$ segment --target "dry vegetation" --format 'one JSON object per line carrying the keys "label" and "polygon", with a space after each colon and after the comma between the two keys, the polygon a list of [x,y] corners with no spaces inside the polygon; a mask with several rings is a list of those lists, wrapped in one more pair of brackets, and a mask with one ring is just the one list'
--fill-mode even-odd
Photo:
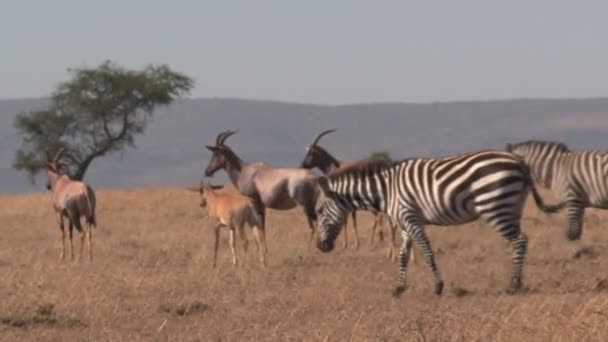
{"label": "dry vegetation", "polygon": [[[48,193],[22,196],[0,196],[1,241],[0,246],[0,340],[71,341],[138,341],[142,340],[199,341],[273,340],[282,341],[533,341],[562,341],[605,340],[608,334],[608,257],[604,248],[608,242],[608,230],[602,226],[608,212],[588,211],[584,240],[593,247],[592,252],[577,258],[572,257],[573,246],[563,239],[563,213],[550,218],[528,204],[524,224],[530,239],[530,249],[525,271],[526,292],[511,297],[503,293],[510,269],[510,246],[481,222],[456,228],[430,227],[429,232],[447,287],[443,298],[433,296],[431,274],[420,258],[409,271],[410,289],[397,301],[389,295],[397,276],[397,264],[386,262],[384,246],[371,249],[364,245],[360,251],[338,250],[327,255],[307,248],[308,231],[303,214],[296,210],[285,212],[270,211],[268,219],[269,268],[262,271],[257,260],[253,243],[241,269],[231,266],[226,231],[222,237],[217,270],[211,269],[212,247],[211,229],[205,224],[205,213],[198,205],[198,195],[179,189],[144,189],[129,191],[98,191],[98,228],[94,233],[94,263],[59,262],[59,234],[54,222]],[[360,215],[362,239],[369,238],[371,215]]]}

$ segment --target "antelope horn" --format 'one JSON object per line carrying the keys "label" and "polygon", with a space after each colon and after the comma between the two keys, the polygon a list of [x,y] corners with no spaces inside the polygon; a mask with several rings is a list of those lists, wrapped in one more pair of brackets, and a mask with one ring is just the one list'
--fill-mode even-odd
{"label": "antelope horn", "polygon": [[63,146],[57,153],[55,156],[55,159],[54,157],[53,162],[57,162],[62,155],[65,149]]}
{"label": "antelope horn", "polygon": [[45,150],[47,162],[51,162],[51,158],[48,148]]}
{"label": "antelope horn", "polygon": [[238,132],[238,130],[229,130],[225,132],[224,133],[224,134],[219,141],[220,144],[223,145],[226,139],[231,136]]}
{"label": "antelope horn", "polygon": [[330,129],[322,132],[316,137],[311,146],[315,146],[322,137],[328,134],[336,131],[338,129]]}
{"label": "antelope horn", "polygon": [[215,144],[217,145],[215,146],[219,146],[221,144],[220,139],[222,139],[225,134],[229,132],[230,131],[224,131],[222,132],[221,132],[217,135]]}

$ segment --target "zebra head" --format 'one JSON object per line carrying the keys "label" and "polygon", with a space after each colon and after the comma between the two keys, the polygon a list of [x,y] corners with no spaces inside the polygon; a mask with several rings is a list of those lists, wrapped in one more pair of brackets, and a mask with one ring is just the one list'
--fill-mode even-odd
{"label": "zebra head", "polygon": [[319,239],[316,246],[323,252],[329,252],[333,250],[335,241],[342,228],[344,225],[347,215],[349,209],[343,205],[342,205],[338,194],[332,191],[329,178],[325,176],[321,176],[318,180],[318,185],[322,191],[323,197],[321,199],[319,207],[317,211],[317,216]]}

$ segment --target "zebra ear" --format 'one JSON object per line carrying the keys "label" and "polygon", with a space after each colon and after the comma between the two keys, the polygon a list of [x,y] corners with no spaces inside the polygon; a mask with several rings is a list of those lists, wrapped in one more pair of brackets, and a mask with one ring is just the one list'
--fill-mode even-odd
{"label": "zebra ear", "polygon": [[507,143],[505,147],[505,150],[508,152],[512,152],[512,145],[511,143]]}
{"label": "zebra ear", "polygon": [[331,191],[328,177],[324,176],[320,176],[317,181],[317,182],[319,186],[323,192],[325,196],[329,196],[329,195]]}

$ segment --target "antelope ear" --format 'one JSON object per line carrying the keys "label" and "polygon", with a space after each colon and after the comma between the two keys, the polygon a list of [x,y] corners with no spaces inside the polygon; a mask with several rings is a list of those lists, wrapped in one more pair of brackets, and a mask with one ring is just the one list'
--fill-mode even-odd
{"label": "antelope ear", "polygon": [[217,149],[217,147],[213,146],[206,145],[205,147],[209,150],[213,152],[215,152]]}
{"label": "antelope ear", "polygon": [[319,178],[318,176],[317,182],[319,186],[323,192],[325,196],[329,196],[331,191],[329,183],[329,180],[327,176],[320,176]]}
{"label": "antelope ear", "polygon": [[219,190],[224,188],[224,185],[219,185],[209,184],[210,187],[214,190]]}

